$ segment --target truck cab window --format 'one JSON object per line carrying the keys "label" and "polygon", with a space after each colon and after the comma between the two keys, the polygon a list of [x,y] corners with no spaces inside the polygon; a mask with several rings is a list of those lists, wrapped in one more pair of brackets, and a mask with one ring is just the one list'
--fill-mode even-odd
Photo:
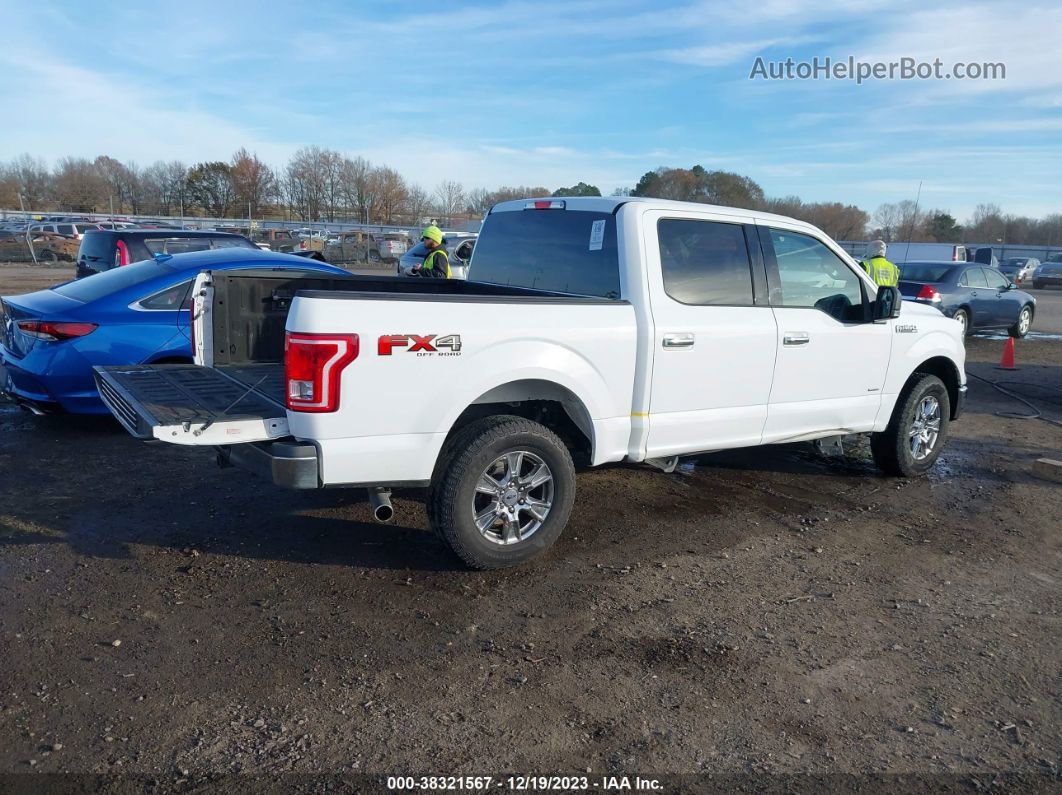
{"label": "truck cab window", "polygon": [[862,291],[859,277],[823,243],[808,235],[771,228],[770,237],[776,258],[781,295],[776,304],[787,307],[802,307],[818,309],[842,322],[858,322],[863,320]]}
{"label": "truck cab window", "polygon": [[664,289],[670,297],[684,304],[705,305],[754,306],[750,262],[743,230],[740,225],[717,222],[681,219],[663,219],[658,222],[658,233]]}

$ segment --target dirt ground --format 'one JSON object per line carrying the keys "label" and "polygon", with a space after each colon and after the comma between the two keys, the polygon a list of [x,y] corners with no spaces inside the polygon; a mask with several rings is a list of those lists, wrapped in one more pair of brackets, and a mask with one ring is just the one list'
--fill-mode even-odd
{"label": "dirt ground", "polygon": [[[286,789],[313,789],[326,775],[368,789],[387,775],[583,775],[598,789],[606,775],[664,777],[668,791],[748,790],[1056,791],[1062,784],[1062,486],[1030,475],[1034,458],[1062,454],[1062,426],[997,416],[1029,409],[972,377],[969,404],[939,464],[922,480],[879,477],[863,443],[836,459],[799,445],[706,456],[670,475],[631,466],[583,472],[572,522],[548,558],[524,569],[490,573],[464,571],[428,530],[419,493],[398,496],[396,525],[374,525],[361,492],[283,492],[237,469],[216,470],[210,452],[136,442],[110,420],[33,416],[0,404],[0,772],[8,788],[102,786],[138,780],[148,789],[204,789],[224,773],[289,774]],[[1062,341],[1046,337],[1018,343],[1019,372],[995,370],[1003,340],[971,338],[969,371],[1026,394],[1045,415],[1062,421]],[[31,286],[0,267],[0,295]],[[104,775],[101,780],[37,776],[60,772]]]}

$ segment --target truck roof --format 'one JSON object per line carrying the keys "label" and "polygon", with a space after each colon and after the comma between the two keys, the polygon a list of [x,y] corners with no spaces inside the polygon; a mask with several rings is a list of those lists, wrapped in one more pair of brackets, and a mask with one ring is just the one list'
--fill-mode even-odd
{"label": "truck roof", "polygon": [[664,209],[709,211],[716,214],[729,215],[746,219],[750,217],[764,221],[781,221],[802,226],[810,230],[821,231],[816,227],[804,221],[789,217],[748,209],[694,202],[690,202],[644,197],[542,197],[513,200],[497,203],[489,212],[522,210],[529,201],[559,200],[565,202],[567,208],[586,211],[613,212],[618,206],[629,203],[647,204],[657,208]]}

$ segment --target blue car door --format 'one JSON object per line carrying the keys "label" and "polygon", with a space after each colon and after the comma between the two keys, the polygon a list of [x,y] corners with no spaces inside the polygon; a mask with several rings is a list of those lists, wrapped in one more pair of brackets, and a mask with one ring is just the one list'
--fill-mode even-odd
{"label": "blue car door", "polygon": [[1021,305],[1020,300],[1009,287],[1010,283],[1003,274],[991,268],[984,268],[983,271],[991,293],[994,299],[994,324],[998,326],[1009,326],[1016,322]]}
{"label": "blue car door", "polygon": [[966,293],[967,301],[971,309],[971,328],[978,328],[993,325],[995,321],[996,305],[994,296],[990,294],[986,277],[982,268],[978,266],[967,268],[960,282],[960,287]]}

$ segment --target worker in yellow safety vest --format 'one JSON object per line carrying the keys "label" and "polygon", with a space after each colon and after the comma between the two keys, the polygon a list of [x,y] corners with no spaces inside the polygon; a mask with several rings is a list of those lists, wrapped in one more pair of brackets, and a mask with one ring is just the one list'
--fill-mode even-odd
{"label": "worker in yellow safety vest", "polygon": [[899,269],[885,257],[886,251],[886,244],[881,240],[875,240],[868,244],[865,259],[860,262],[862,266],[870,276],[874,282],[880,286],[897,286],[899,279]]}
{"label": "worker in yellow safety vest", "polygon": [[421,241],[429,251],[422,264],[414,268],[410,271],[412,275],[433,278],[451,278],[451,271],[447,252],[443,246],[443,235],[439,227],[432,225],[423,229]]}

